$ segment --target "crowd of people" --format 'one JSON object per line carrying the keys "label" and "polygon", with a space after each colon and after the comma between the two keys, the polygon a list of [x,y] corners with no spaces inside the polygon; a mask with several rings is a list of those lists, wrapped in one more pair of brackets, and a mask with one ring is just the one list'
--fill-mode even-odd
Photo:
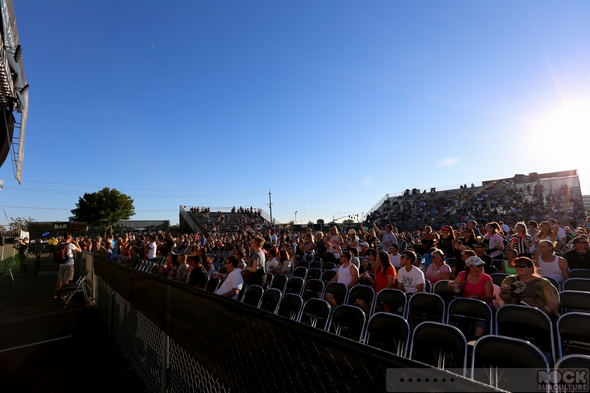
{"label": "crowd of people", "polygon": [[386,223],[395,223],[398,228],[406,230],[424,225],[436,227],[446,224],[456,226],[471,219],[478,221],[499,221],[516,222],[526,220],[540,220],[545,217],[552,216],[563,220],[569,216],[579,216],[585,212],[580,191],[564,183],[551,190],[546,190],[542,182],[522,184],[505,181],[498,183],[492,183],[479,187],[462,187],[457,190],[422,192],[417,191],[410,193],[408,189],[404,195],[386,199],[382,206],[368,215],[367,220],[382,225]]}
{"label": "crowd of people", "polygon": [[[251,227],[247,230],[208,234],[183,234],[176,237],[164,232],[150,235],[130,234],[93,239],[81,238],[77,240],[81,249],[113,259],[120,255],[127,257],[129,266],[136,266],[143,260],[162,261],[153,269],[153,273],[193,285],[204,287],[208,279],[232,277],[233,281],[240,282],[235,276],[239,272],[244,284],[266,285],[267,275],[290,275],[299,264],[316,260],[333,263],[336,276],[330,281],[340,281],[351,287],[359,283],[372,286],[378,291],[384,288],[397,288],[409,294],[423,291],[426,281],[433,284],[440,280],[474,281],[474,271],[481,267],[481,273],[487,275],[497,272],[516,275],[523,259],[529,260],[538,276],[550,278],[560,283],[567,279],[569,268],[590,268],[590,254],[588,250],[588,234],[590,230],[590,216],[585,222],[575,227],[562,227],[557,220],[517,222],[510,226],[503,222],[489,222],[484,225],[471,220],[455,229],[450,225],[444,225],[437,229],[428,226],[400,232],[395,226],[388,224],[381,228],[375,222],[363,224],[344,229],[332,225],[326,233],[307,228],[301,233],[270,228],[262,232]],[[238,261],[235,268],[233,259],[214,264],[210,255],[230,256]],[[489,302],[489,288],[474,294]],[[199,278],[195,278],[191,273],[197,269]],[[365,310],[371,306],[359,302]],[[467,285],[468,294],[474,291]]]}
{"label": "crowd of people", "polygon": [[[370,286],[376,295],[386,289],[397,289],[410,298],[418,293],[431,291],[441,280],[450,294],[483,302],[493,310],[512,304],[531,306],[543,311],[553,322],[557,322],[560,303],[560,287],[574,269],[590,269],[590,215],[581,223],[570,220],[565,227],[553,218],[513,222],[495,221],[480,223],[471,219],[455,228],[447,224],[436,227],[426,226],[402,230],[389,223],[381,227],[375,221],[344,227],[333,225],[323,232],[308,227],[297,233],[288,227],[283,229],[268,227],[262,231],[251,227],[246,230],[212,233],[206,236],[198,233],[177,235],[161,232],[148,235],[126,234],[95,239],[66,237],[68,255],[60,270],[54,298],[64,297],[59,290],[72,278],[73,251],[88,251],[136,268],[145,262],[151,262],[151,273],[169,280],[212,291],[221,296],[236,299],[250,284],[269,288],[271,281],[279,276],[293,277],[296,268],[319,262],[324,271],[333,271],[332,275],[322,277],[325,286],[333,282],[345,285],[349,292],[357,285]],[[356,298],[348,301],[356,304],[368,315],[373,311],[395,312],[387,302],[374,303],[374,299]],[[491,328],[485,320],[474,320],[468,334],[474,339],[489,333]],[[323,297],[333,308],[344,302],[342,296],[326,292]],[[501,281],[494,283],[493,273],[505,273]]]}
{"label": "crowd of people", "polygon": [[268,224],[262,216],[261,211],[253,208],[233,207],[230,212],[226,213],[218,210],[215,214],[211,214],[211,209],[207,207],[194,207],[188,208],[184,205],[184,210],[189,212],[192,218],[203,234],[208,235],[223,232],[227,233],[231,232],[250,231],[259,231],[264,225]]}

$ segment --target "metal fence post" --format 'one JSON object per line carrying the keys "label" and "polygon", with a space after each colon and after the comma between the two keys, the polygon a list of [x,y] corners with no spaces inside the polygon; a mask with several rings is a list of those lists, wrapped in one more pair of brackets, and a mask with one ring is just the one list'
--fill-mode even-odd
{"label": "metal fence post", "polygon": [[[162,367],[162,373],[161,377],[162,385],[162,393],[167,393],[168,389],[169,382],[170,354],[170,344],[169,337],[166,332],[162,331],[161,333],[162,337],[162,361],[161,359]],[[164,323],[166,327],[168,327],[168,323],[170,295],[170,286],[166,287],[164,303],[165,304],[163,316],[165,320]]]}

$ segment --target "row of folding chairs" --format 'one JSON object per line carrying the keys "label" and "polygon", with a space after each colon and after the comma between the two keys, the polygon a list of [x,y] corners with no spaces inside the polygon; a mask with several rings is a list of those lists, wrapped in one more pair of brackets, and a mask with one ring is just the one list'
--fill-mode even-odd
{"label": "row of folding chairs", "polygon": [[[326,294],[330,293],[340,297],[343,305],[353,307],[357,305],[356,300],[362,298],[373,303],[369,317],[375,314],[377,305],[383,306],[387,305],[392,314],[397,314],[415,326],[424,321],[432,321],[460,327],[464,334],[472,339],[474,335],[474,322],[481,321],[488,327],[489,334],[503,335],[529,340],[543,351],[553,365],[554,360],[568,354],[563,352],[562,340],[555,343],[554,325],[546,313],[536,308],[519,305],[505,305],[494,314],[491,308],[481,300],[465,298],[456,298],[446,304],[439,295],[425,292],[414,294],[408,301],[404,292],[394,289],[384,289],[375,296],[372,288],[359,284],[348,291],[345,285],[338,283],[329,283],[319,295],[323,282],[310,280],[299,293],[282,291],[276,288],[271,288],[278,299],[287,294],[298,295],[306,305],[312,300],[316,307],[303,314],[310,315],[316,312],[312,325],[316,327],[318,321],[326,321],[330,310],[325,299]],[[590,343],[590,314],[573,311],[563,315],[560,319],[576,318],[583,334],[579,334],[581,344],[580,349]],[[249,287],[243,301],[257,307],[265,293],[261,286],[257,289]],[[306,296],[306,289],[311,292],[312,296]],[[560,328],[558,321],[557,331],[558,335]],[[356,308],[363,314],[362,309]],[[312,284],[318,284],[315,288]]]}
{"label": "row of folding chairs", "polygon": [[293,270],[292,277],[299,277],[306,281],[312,279],[321,279],[322,281],[326,281],[332,279],[336,275],[336,271],[331,269],[329,270],[324,270],[320,268],[308,268],[301,266],[299,266]]}
{"label": "row of folding chairs", "polygon": [[[417,326],[411,335],[411,339],[406,338],[406,343],[410,341],[410,347],[406,356],[438,368],[447,370],[483,383],[502,389],[510,391],[539,391],[539,371],[543,371],[547,378],[552,370],[580,370],[587,369],[590,365],[590,356],[583,354],[572,354],[561,357],[553,367],[544,353],[528,341],[523,339],[499,335],[490,335],[481,337],[470,347],[462,333],[456,327],[435,322],[423,322]],[[370,346],[373,333],[369,333],[366,343]],[[550,386],[545,386],[541,391],[551,391]],[[471,366],[468,368],[469,357]],[[405,339],[400,337],[400,343]],[[373,331],[369,327],[368,332]]]}
{"label": "row of folding chairs", "polygon": [[152,261],[144,260],[145,261],[141,261],[136,267],[136,270],[144,272],[151,272],[154,266],[156,266],[157,263]]}
{"label": "row of folding chairs", "polygon": [[316,260],[311,262],[306,261],[302,261],[298,263],[297,267],[302,267],[307,269],[311,269],[318,268],[322,270],[332,270],[336,268],[337,267],[335,263],[333,262],[325,262]]}
{"label": "row of folding chairs", "polygon": [[[402,356],[418,360],[442,369],[449,369],[465,376],[467,371],[468,344],[464,334],[460,329],[449,323],[451,317],[455,312],[452,305],[447,322],[423,321],[412,330],[406,318],[396,314],[381,312],[373,314],[368,321],[364,311],[347,303],[332,309],[326,300],[315,298],[304,301],[299,295],[288,293],[284,295],[277,289],[271,289],[265,292],[260,286],[250,286],[245,294],[241,302],[310,326],[372,346]],[[536,333],[529,328],[542,326],[541,330],[548,329],[545,339],[553,345],[553,335],[551,324],[546,315],[533,308],[515,305],[508,305],[499,310],[495,329],[502,334],[485,336],[477,340],[473,346],[472,370],[470,375],[479,380],[484,377],[473,370],[486,364],[485,359],[496,359],[506,358],[500,363],[496,362],[491,364],[501,364],[505,367],[520,367],[537,368],[541,365],[548,369],[556,357],[554,353],[547,353],[540,348],[537,341],[531,342]],[[557,336],[559,352],[559,359],[587,356],[590,345],[590,315],[583,313],[569,313],[559,318]],[[475,302],[484,303],[477,300],[458,298],[452,304]],[[537,363],[530,360],[532,357],[543,360]],[[508,351],[509,346],[520,352]],[[483,378],[482,382],[490,383]]]}

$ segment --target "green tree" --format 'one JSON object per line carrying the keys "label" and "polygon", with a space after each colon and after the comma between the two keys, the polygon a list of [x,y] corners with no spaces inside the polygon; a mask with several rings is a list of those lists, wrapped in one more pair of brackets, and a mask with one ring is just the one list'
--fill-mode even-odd
{"label": "green tree", "polygon": [[73,216],[69,218],[75,221],[88,222],[88,225],[102,227],[105,238],[108,229],[122,220],[128,219],[135,214],[133,203],[133,199],[115,189],[104,188],[96,193],[85,193],[83,197],[80,197],[75,209],[71,210]]}
{"label": "green tree", "polygon": [[18,231],[23,230],[28,231],[30,223],[35,222],[36,220],[30,217],[26,219],[24,218],[18,217],[16,218],[10,217],[9,228],[12,231]]}
{"label": "green tree", "polygon": [[352,219],[347,219],[343,221],[343,224],[354,224],[354,220]]}

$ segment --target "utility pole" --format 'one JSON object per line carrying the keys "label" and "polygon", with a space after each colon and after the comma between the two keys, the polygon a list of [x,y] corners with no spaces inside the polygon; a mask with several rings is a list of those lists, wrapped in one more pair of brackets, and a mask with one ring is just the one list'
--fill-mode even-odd
{"label": "utility pole", "polygon": [[269,206],[270,216],[271,226],[275,227],[274,226],[272,215],[272,199],[271,194],[272,196],[270,189],[269,190],[269,194],[268,192],[269,198]]}

